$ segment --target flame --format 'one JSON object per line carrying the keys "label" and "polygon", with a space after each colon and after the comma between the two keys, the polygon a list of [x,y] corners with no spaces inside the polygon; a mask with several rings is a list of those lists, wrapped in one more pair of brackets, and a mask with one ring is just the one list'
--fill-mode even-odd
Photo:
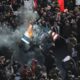
{"label": "flame", "polygon": [[29,38],[32,38],[33,34],[32,24],[29,24],[29,26],[26,32],[25,31],[26,36],[27,34]]}

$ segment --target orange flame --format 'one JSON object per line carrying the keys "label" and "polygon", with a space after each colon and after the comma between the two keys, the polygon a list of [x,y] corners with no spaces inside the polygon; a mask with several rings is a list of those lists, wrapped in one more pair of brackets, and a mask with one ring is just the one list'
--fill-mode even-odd
{"label": "orange flame", "polygon": [[32,38],[33,34],[32,24],[29,24],[29,26],[27,30],[27,32],[30,38]]}

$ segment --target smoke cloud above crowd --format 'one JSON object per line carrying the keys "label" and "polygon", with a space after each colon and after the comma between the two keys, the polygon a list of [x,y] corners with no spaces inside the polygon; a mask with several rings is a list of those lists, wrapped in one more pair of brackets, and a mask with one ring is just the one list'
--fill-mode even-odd
{"label": "smoke cloud above crowd", "polygon": [[[15,59],[20,61],[20,59],[23,64],[23,62],[26,63],[30,64],[31,61],[34,56],[35,58],[35,52],[32,51],[26,54],[24,53],[27,53],[23,51],[25,50],[20,50],[19,45],[20,40],[21,42],[21,37],[22,37],[25,31],[26,31],[30,21],[34,21],[36,16],[33,12],[32,8],[31,8],[27,6],[26,8],[26,4],[30,5],[27,3],[23,6],[25,7],[21,7],[18,11],[15,11],[14,14],[16,14],[18,16],[20,24],[16,29],[15,32],[12,28],[8,26],[7,27],[5,23],[2,25],[0,25],[0,50],[3,51],[1,50],[4,46],[5,47],[11,51],[13,53],[9,54],[5,53],[8,55],[12,55],[12,57],[10,58]],[[1,52],[4,53],[4,52],[5,51]],[[42,56],[41,54],[40,56]]]}

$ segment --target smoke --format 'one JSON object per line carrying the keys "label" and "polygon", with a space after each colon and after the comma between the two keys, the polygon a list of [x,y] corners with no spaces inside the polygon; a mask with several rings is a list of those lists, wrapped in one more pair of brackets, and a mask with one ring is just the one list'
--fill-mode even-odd
{"label": "smoke", "polygon": [[[11,59],[12,57],[12,60],[17,60],[21,62],[21,63],[25,63],[30,64],[33,57],[34,59],[37,55],[37,58],[42,57],[42,56],[43,55],[38,53],[42,53],[38,50],[39,51],[35,50],[28,52],[26,52],[26,48],[24,49],[19,47],[19,43],[21,39],[21,38],[26,30],[28,26],[30,21],[34,21],[36,18],[36,14],[32,12],[34,11],[31,9],[29,9],[28,5],[26,9],[25,5],[24,7],[22,7],[16,12],[14,13],[19,17],[20,23],[20,27],[19,25],[15,31],[12,31],[14,30],[10,27],[5,25],[6,24],[0,25],[0,48],[4,46],[5,47],[12,51],[11,57],[12,55]],[[28,2],[27,4],[29,5]]]}
{"label": "smoke", "polygon": [[[14,32],[12,28],[9,27],[11,26],[6,26],[6,24],[0,25],[0,46],[10,46],[17,41],[20,40],[20,39],[24,33],[27,28],[27,27],[29,24],[29,22],[35,19],[34,14],[32,9],[29,9],[29,6],[31,5],[32,7],[31,3],[32,3],[31,1],[27,3],[26,5],[25,3],[25,6],[20,8],[18,11],[14,12],[19,18],[20,22],[21,23],[23,23],[19,25],[21,26],[18,26],[16,30]],[[27,8],[24,7],[27,5]],[[29,3],[30,3],[29,5],[28,3]]]}

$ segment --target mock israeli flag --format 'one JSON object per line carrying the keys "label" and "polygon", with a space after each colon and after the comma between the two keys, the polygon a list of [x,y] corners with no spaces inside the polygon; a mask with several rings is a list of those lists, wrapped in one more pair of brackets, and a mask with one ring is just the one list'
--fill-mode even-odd
{"label": "mock israeli flag", "polygon": [[22,38],[20,39],[27,44],[30,44],[30,40],[31,41],[28,35],[29,34],[24,34]]}
{"label": "mock israeli flag", "polygon": [[30,24],[27,30],[24,34],[22,38],[20,39],[27,44],[30,44],[33,34],[32,25]]}

